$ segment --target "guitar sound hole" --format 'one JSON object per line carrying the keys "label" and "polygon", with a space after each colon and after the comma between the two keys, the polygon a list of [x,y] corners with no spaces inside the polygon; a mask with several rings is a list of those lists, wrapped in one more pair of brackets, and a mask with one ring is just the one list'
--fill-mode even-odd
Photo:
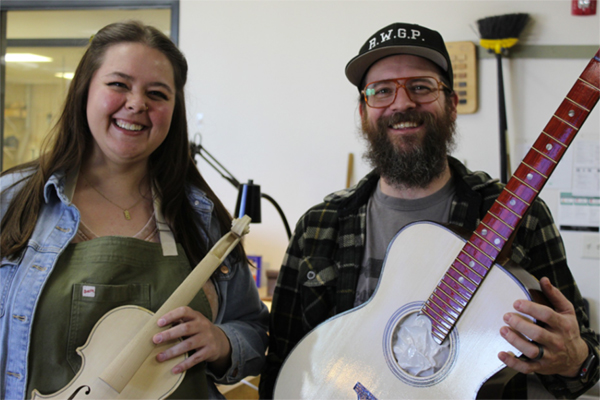
{"label": "guitar sound hole", "polygon": [[[431,336],[431,323],[426,316],[419,316],[418,313],[423,306],[423,302],[413,302],[405,305],[399,309],[391,316],[386,325],[383,337],[383,351],[386,362],[392,373],[399,379],[409,385],[419,387],[426,387],[436,385],[447,377],[456,362],[459,339],[457,330],[453,330],[441,346],[436,343]],[[406,351],[410,348],[415,351]]]}
{"label": "guitar sound hole", "polygon": [[430,376],[438,372],[447,362],[450,352],[449,342],[447,340],[441,345],[434,341],[431,335],[431,322],[427,316],[416,313],[411,313],[400,320],[393,332],[392,339],[392,349],[394,357],[400,368],[410,375],[417,377],[425,377]]}

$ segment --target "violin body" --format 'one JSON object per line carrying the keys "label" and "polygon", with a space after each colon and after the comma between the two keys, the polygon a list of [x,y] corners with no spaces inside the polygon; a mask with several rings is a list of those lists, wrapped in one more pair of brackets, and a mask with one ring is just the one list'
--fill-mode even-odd
{"label": "violin body", "polygon": [[157,399],[165,398],[175,391],[185,376],[185,372],[178,374],[172,374],[171,369],[186,358],[186,354],[160,363],[156,359],[157,354],[173,345],[172,341],[156,345],[152,351],[122,391],[119,393],[99,377],[108,366],[154,315],[151,311],[138,306],[129,305],[116,308],[107,313],[96,323],[85,344],[77,349],[77,353],[82,357],[82,368],[69,384],[57,392],[47,395],[41,394],[35,389],[32,394],[32,399],[146,399],[150,398]]}
{"label": "violin body", "polygon": [[[67,386],[50,395],[42,395],[36,389],[32,393],[32,399],[163,399],[175,391],[184,378],[185,373],[173,374],[170,370],[187,358],[186,354],[159,363],[156,359],[157,354],[174,345],[175,341],[170,341],[156,345],[152,341],[153,336],[170,327],[159,327],[157,323],[159,318],[175,308],[188,305],[214,272],[249,230],[250,217],[244,216],[232,221],[232,230],[224,235],[158,310],[154,313],[139,306],[129,305],[116,308],[108,312],[97,322],[84,345],[75,351],[82,356],[82,365],[79,372]],[[160,206],[155,205],[158,226],[166,226],[160,213]]]}

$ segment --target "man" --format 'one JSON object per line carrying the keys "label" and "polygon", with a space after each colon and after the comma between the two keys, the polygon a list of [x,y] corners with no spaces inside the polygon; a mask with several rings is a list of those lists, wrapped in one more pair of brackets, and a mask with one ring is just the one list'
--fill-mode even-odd
{"label": "man", "polygon": [[[375,169],[352,188],[331,194],[320,204],[310,209],[299,222],[283,263],[273,301],[269,352],[261,380],[261,398],[270,398],[281,364],[300,340],[322,321],[368,301],[376,288],[389,242],[401,228],[414,221],[427,220],[458,226],[473,231],[501,191],[503,186],[483,172],[472,172],[449,155],[454,143],[457,97],[453,90],[452,66],[442,38],[439,33],[417,25],[395,23],[382,29],[370,38],[346,67],[346,77],[361,91],[360,112],[364,136],[368,144],[366,156]],[[547,390],[557,397],[578,397],[598,381],[598,338],[589,328],[580,293],[567,266],[563,243],[546,205],[537,199],[524,217],[512,244],[512,259],[539,279],[543,291],[554,309],[525,300],[515,301],[515,312],[505,314],[499,334],[526,357],[518,358],[508,351],[497,354],[500,360],[520,373],[505,387],[504,396],[508,398],[523,398],[527,396],[525,374],[537,373]],[[545,323],[544,328],[520,317],[521,312]]]}

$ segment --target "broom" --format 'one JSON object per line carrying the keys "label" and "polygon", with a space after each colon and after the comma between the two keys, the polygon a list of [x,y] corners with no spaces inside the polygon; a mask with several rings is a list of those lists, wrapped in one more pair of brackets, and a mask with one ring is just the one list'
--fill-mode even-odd
{"label": "broom", "polygon": [[509,154],[507,148],[507,125],[502,66],[502,55],[507,53],[507,49],[515,45],[518,41],[518,37],[525,26],[529,18],[529,14],[519,13],[509,14],[484,18],[477,21],[479,32],[481,36],[480,45],[485,48],[491,53],[495,53],[497,64],[498,86],[499,121],[500,139],[500,179],[502,183],[507,183],[509,170]]}

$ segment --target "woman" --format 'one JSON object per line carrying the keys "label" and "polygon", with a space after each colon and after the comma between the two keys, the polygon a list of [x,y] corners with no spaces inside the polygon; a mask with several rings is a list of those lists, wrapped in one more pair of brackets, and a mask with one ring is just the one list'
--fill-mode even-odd
{"label": "woman", "polygon": [[[189,151],[184,92],[188,63],[173,43],[156,29],[137,22],[109,24],[94,36],[76,71],[61,116],[40,159],[4,172],[0,179],[2,223],[0,281],[0,398],[29,398],[34,388],[43,394],[51,394],[68,384],[81,367],[81,358],[74,350],[85,343],[95,323],[110,309],[131,303],[156,311],[219,238],[230,229],[232,219],[196,169]],[[160,318],[158,324],[169,328],[151,338],[155,344],[182,339],[156,356],[159,363],[188,352],[190,356],[171,369],[174,374],[186,371],[185,378],[171,398],[222,398],[214,383],[233,383],[248,375],[258,375],[263,362],[267,337],[268,311],[258,296],[242,247],[238,247],[188,306],[175,309]],[[156,215],[167,221],[167,232],[157,230]]]}

